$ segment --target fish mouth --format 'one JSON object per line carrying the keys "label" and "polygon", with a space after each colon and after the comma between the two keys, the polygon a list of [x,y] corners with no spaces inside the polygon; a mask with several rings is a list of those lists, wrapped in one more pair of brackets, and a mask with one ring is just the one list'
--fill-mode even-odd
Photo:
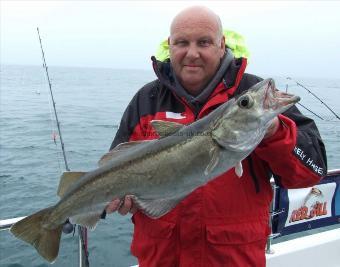
{"label": "fish mouth", "polygon": [[300,101],[300,97],[295,95],[283,92],[276,89],[274,80],[272,79],[267,79],[266,82],[265,87],[265,91],[263,103],[263,108],[269,110],[269,109],[274,110],[288,109],[290,107],[299,101]]}

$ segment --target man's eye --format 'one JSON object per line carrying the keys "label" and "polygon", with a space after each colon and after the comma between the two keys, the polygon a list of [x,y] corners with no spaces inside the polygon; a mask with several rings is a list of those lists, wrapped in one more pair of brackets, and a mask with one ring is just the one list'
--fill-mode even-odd
{"label": "man's eye", "polygon": [[205,47],[210,45],[212,43],[208,40],[201,40],[198,42],[199,46]]}
{"label": "man's eye", "polygon": [[178,40],[180,41],[175,41],[174,45],[179,46],[186,46],[188,42],[184,40]]}

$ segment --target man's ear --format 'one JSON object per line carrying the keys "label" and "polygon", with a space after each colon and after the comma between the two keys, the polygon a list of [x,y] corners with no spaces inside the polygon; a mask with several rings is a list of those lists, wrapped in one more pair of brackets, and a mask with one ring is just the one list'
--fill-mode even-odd
{"label": "man's ear", "polygon": [[225,41],[225,36],[223,35],[221,39],[221,47],[224,51],[225,49],[225,45],[226,39]]}
{"label": "man's ear", "polygon": [[221,58],[224,56],[226,47],[225,46],[225,37],[223,34],[223,37],[221,39],[220,49],[221,53]]}
{"label": "man's ear", "polygon": [[168,44],[170,47],[170,37],[168,37]]}

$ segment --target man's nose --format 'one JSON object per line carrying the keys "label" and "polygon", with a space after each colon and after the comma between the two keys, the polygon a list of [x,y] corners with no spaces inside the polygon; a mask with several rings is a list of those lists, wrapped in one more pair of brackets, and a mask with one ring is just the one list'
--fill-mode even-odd
{"label": "man's nose", "polygon": [[199,58],[200,54],[199,55],[199,50],[196,44],[190,44],[188,47],[187,53],[187,57],[193,59]]}

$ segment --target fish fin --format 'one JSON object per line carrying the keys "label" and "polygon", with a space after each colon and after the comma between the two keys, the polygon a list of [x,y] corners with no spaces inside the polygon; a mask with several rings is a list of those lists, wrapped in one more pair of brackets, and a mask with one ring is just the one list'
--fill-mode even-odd
{"label": "fish fin", "polygon": [[241,177],[243,173],[243,169],[241,161],[239,161],[235,166],[235,172],[238,177],[241,178]]}
{"label": "fish fin", "polygon": [[102,211],[100,212],[95,212],[83,214],[76,215],[69,218],[70,222],[74,224],[76,224],[87,227],[88,228],[91,230],[93,230],[95,229],[97,224],[100,219],[103,212]]}
{"label": "fish fin", "polygon": [[220,148],[216,146],[214,146],[214,147],[210,149],[209,154],[211,158],[210,162],[209,163],[204,172],[205,176],[206,175],[210,174],[217,165],[219,162],[220,157],[219,156]]}
{"label": "fish fin", "polygon": [[57,194],[59,197],[63,197],[65,194],[74,183],[79,180],[82,176],[86,174],[86,172],[64,172],[60,178],[59,186],[58,189]]}
{"label": "fish fin", "polygon": [[142,141],[134,141],[126,142],[119,144],[114,148],[107,153],[103,155],[99,161],[98,160],[98,165],[101,166],[105,165],[108,162],[122,153],[123,153],[132,148],[134,148],[138,146],[139,145],[144,144],[148,142],[150,142],[153,140],[144,140]]}
{"label": "fish fin", "polygon": [[159,120],[152,120],[150,123],[155,129],[157,133],[160,137],[165,137],[173,134],[180,130],[184,125],[179,123],[167,121]]}
{"label": "fish fin", "polygon": [[20,239],[34,246],[38,253],[45,259],[51,263],[54,262],[58,255],[59,249],[60,240],[62,231],[63,224],[54,229],[48,229],[43,226],[43,224],[53,208],[54,207],[50,207],[42,210],[21,220],[16,223],[10,228],[10,232],[15,236]]}
{"label": "fish fin", "polygon": [[155,199],[145,199],[139,198],[135,196],[132,196],[134,203],[138,209],[149,217],[155,219],[159,218],[167,213],[179,203],[184,197],[179,197]]}

